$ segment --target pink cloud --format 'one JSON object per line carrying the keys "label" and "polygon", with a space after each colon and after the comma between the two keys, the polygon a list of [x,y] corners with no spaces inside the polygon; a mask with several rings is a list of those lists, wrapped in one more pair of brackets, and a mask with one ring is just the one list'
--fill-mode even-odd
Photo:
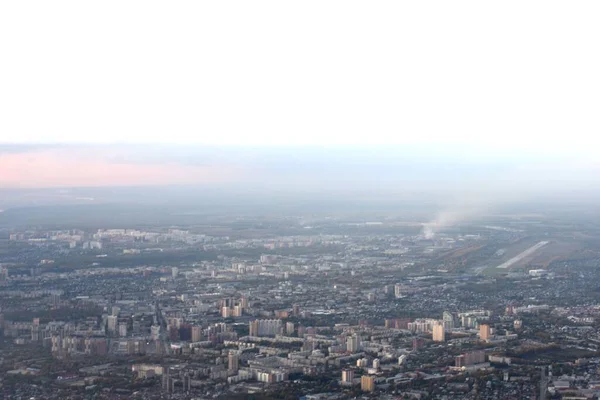
{"label": "pink cloud", "polygon": [[124,162],[112,162],[101,156],[89,151],[75,152],[57,149],[50,149],[19,153],[0,154],[0,187],[40,188],[54,187],[112,186],[217,183],[232,181],[240,176],[240,171],[235,168],[224,166],[189,166],[172,163],[150,164],[139,164]]}

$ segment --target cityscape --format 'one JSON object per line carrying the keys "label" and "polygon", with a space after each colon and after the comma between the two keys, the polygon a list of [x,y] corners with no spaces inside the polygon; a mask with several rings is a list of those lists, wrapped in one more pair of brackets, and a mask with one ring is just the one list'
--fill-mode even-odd
{"label": "cityscape", "polygon": [[600,400],[600,1],[393,1],[304,0],[156,1],[0,0],[0,400]]}
{"label": "cityscape", "polygon": [[[119,219],[108,215],[100,227],[91,227],[86,219],[67,227],[58,218],[52,226],[31,226],[9,209],[3,215],[0,233],[1,254],[0,300],[2,392],[6,398],[57,399],[61,398],[226,399],[343,399],[347,398],[442,399],[595,398],[600,392],[600,341],[599,230],[589,215],[579,220],[568,214],[546,212],[535,214],[498,214],[445,226],[399,215],[249,215],[209,214],[190,217],[189,224],[178,226],[144,225],[109,227]],[[65,215],[79,206],[63,206]]]}

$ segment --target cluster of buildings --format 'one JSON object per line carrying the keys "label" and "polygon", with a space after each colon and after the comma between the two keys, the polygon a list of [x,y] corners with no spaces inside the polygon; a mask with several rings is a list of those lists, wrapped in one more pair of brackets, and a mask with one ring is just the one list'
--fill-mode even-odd
{"label": "cluster of buildings", "polygon": [[[0,350],[13,367],[9,370],[32,379],[27,395],[44,396],[37,382],[46,362],[21,355],[31,351],[48,356],[65,372],[61,380],[54,379],[54,389],[100,395],[107,388],[91,381],[110,382],[110,393],[155,398],[226,397],[236,394],[269,393],[285,387],[299,397],[312,395],[324,380],[334,393],[321,393],[323,399],[344,396],[431,398],[509,398],[513,393],[538,394],[540,367],[552,365],[561,380],[546,376],[543,387],[554,394],[564,392],[564,376],[579,376],[579,370],[592,364],[600,342],[595,326],[600,310],[593,283],[600,275],[583,264],[558,265],[549,273],[508,271],[500,277],[482,274],[478,263],[472,270],[459,270],[473,252],[496,239],[504,245],[520,238],[516,231],[494,230],[491,236],[458,233],[426,237],[420,234],[376,233],[386,225],[336,225],[322,231],[367,229],[366,234],[319,234],[314,226],[297,227],[294,235],[258,234],[237,235],[221,227],[205,234],[191,228],[68,230],[43,231],[36,229],[10,233],[9,242],[23,250],[0,264],[0,335],[18,351]],[[576,377],[567,387],[590,393],[595,388],[591,372],[584,383]],[[487,251],[500,259],[504,252]],[[580,359],[581,366],[566,365]]]}

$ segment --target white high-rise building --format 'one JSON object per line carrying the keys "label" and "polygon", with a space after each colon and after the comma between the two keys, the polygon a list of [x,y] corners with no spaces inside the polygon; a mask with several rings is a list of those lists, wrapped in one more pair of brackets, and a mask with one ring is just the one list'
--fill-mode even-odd
{"label": "white high-rise building", "polygon": [[117,316],[112,315],[107,317],[107,327],[108,331],[112,333],[116,333],[117,329],[117,320],[118,322]]}
{"label": "white high-rise building", "polygon": [[359,339],[357,335],[351,335],[353,336],[348,336],[346,340],[346,350],[351,353],[355,353],[358,352],[360,344]]}
{"label": "white high-rise building", "polygon": [[286,325],[286,333],[287,335],[291,335],[293,334],[295,330],[295,326],[293,322],[287,322]]}
{"label": "white high-rise building", "polygon": [[394,291],[395,297],[397,298],[401,298],[402,296],[402,288],[400,284],[395,284]]}
{"label": "white high-rise building", "polygon": [[125,323],[120,323],[119,326],[119,336],[122,337],[126,337],[127,335],[127,324]]}
{"label": "white high-rise building", "polygon": [[154,340],[156,341],[160,339],[160,325],[152,325],[151,328],[151,334],[152,340]]}
{"label": "white high-rise building", "polygon": [[380,360],[376,358],[377,359],[374,359],[372,363],[372,367],[373,369],[378,370],[380,367]]}
{"label": "white high-rise building", "polygon": [[356,366],[360,368],[366,368],[368,364],[368,359],[366,358],[360,358],[362,359],[358,359],[356,363]]}
{"label": "white high-rise building", "polygon": [[243,314],[243,307],[240,305],[235,305],[232,312],[232,316],[237,317],[241,317]]}
{"label": "white high-rise building", "polygon": [[443,315],[443,320],[444,326],[446,331],[450,331],[455,328],[454,316],[449,312],[444,310]]}
{"label": "white high-rise building", "polygon": [[222,317],[224,318],[228,318],[232,316],[232,311],[231,307],[224,306],[223,308],[222,306]]}
{"label": "white high-rise building", "polygon": [[354,376],[354,370],[350,369],[345,369],[343,370],[342,371],[342,384],[345,385],[351,385],[353,384]]}

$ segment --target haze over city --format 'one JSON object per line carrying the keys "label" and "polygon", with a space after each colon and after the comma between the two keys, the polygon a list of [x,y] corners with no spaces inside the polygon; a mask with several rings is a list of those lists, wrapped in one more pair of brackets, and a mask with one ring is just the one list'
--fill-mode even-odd
{"label": "haze over city", "polygon": [[61,0],[0,3],[0,399],[154,400],[214,399],[391,400],[600,399],[600,197],[600,96],[600,3],[592,1],[449,2],[269,1],[195,2]]}

